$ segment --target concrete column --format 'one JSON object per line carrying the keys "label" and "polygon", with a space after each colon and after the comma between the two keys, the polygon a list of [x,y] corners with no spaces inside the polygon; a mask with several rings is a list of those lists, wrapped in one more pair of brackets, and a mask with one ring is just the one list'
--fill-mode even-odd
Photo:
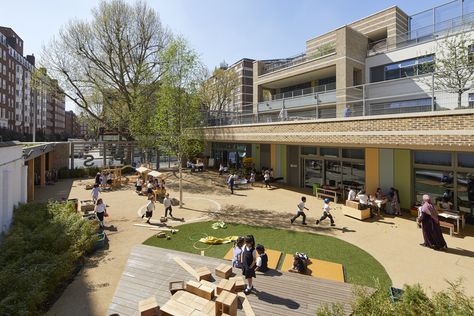
{"label": "concrete column", "polygon": [[34,159],[32,159],[28,161],[28,167],[27,186],[27,202],[32,202],[34,199],[34,190],[35,174]]}
{"label": "concrete column", "polygon": [[46,154],[42,154],[41,156],[40,154],[40,186],[43,187],[45,186],[46,176]]}

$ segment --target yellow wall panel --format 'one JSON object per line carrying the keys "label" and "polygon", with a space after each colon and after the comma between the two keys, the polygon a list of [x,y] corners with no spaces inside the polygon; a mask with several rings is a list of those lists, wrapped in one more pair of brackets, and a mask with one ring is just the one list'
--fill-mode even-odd
{"label": "yellow wall panel", "polygon": [[369,195],[374,194],[376,190],[379,186],[379,152],[377,148],[366,148],[365,153],[365,171],[366,191]]}

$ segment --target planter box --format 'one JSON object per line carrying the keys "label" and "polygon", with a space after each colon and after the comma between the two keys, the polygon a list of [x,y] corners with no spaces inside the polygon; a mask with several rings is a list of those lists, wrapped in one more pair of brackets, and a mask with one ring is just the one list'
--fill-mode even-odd
{"label": "planter box", "polygon": [[345,207],[344,209],[343,207],[343,214],[346,216],[352,217],[360,220],[364,220],[368,218],[370,218],[370,210],[369,208],[365,210],[360,210],[352,208]]}

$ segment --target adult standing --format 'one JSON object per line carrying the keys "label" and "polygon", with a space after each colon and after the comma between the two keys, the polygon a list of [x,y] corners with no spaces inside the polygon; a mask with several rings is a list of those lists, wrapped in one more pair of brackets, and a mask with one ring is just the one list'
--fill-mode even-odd
{"label": "adult standing", "polygon": [[163,204],[165,208],[165,217],[169,216],[168,215],[168,210],[169,212],[170,217],[173,217],[172,212],[172,206],[171,199],[169,197],[169,193],[166,193],[166,194],[163,200]]}
{"label": "adult standing", "polygon": [[232,172],[227,181],[229,187],[231,191],[231,195],[232,194],[234,193],[235,177],[234,172]]}
{"label": "adult standing", "polygon": [[431,200],[429,195],[425,194],[423,197],[423,204],[421,209],[421,213],[417,221],[421,226],[423,234],[424,242],[420,245],[432,248],[438,250],[447,248],[447,244],[443,237],[436,209]]}
{"label": "adult standing", "polygon": [[392,212],[396,215],[401,215],[400,200],[399,195],[399,191],[396,189],[392,187],[390,190],[391,206]]}
{"label": "adult standing", "polygon": [[150,220],[153,214],[153,212],[155,209],[155,202],[154,195],[149,195],[145,214],[141,218],[146,217],[147,219],[146,223],[150,224]]}
{"label": "adult standing", "polygon": [[106,205],[100,197],[97,201],[95,208],[96,215],[100,223],[100,227],[103,228],[104,228],[104,219],[106,212]]}

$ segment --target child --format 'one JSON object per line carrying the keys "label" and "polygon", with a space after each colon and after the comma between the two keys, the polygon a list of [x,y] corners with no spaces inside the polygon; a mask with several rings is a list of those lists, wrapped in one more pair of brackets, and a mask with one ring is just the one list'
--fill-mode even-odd
{"label": "child", "polygon": [[145,214],[142,215],[142,219],[144,217],[148,218],[146,223],[150,224],[150,220],[153,214],[153,212],[155,208],[154,201],[155,203],[154,195],[149,195],[148,199],[148,203],[146,207],[146,211]]}
{"label": "child", "polygon": [[294,260],[292,268],[287,271],[292,272],[304,274],[306,273],[306,271],[307,267],[310,262],[310,261],[306,254],[297,252],[294,256]]}
{"label": "child", "polygon": [[99,184],[95,183],[92,190],[91,191],[91,196],[94,203],[95,204],[96,204],[99,197],[100,189]]}
{"label": "child", "polygon": [[142,178],[141,176],[139,177],[138,178],[136,182],[136,192],[140,195],[142,190],[143,180],[142,182]]}
{"label": "child", "polygon": [[322,221],[327,218],[329,218],[331,222],[331,226],[335,226],[335,225],[333,217],[330,212],[330,208],[329,205],[330,201],[329,197],[324,199],[323,214],[320,219],[316,221],[316,225],[317,225]]}
{"label": "child", "polygon": [[264,178],[265,188],[271,188],[270,181],[270,173],[267,169],[264,173]]}
{"label": "child", "polygon": [[244,242],[244,238],[239,236],[235,242],[234,244],[233,251],[232,266],[236,268],[242,268],[242,257],[241,259],[242,253],[242,249]]}
{"label": "child", "polygon": [[263,245],[258,244],[256,247],[256,251],[258,255],[256,261],[256,271],[264,272],[268,271],[268,257],[266,253],[265,254],[265,249]]}
{"label": "child", "polygon": [[297,206],[297,213],[290,221],[292,225],[297,217],[301,216],[303,217],[303,221],[302,223],[303,225],[307,225],[306,220],[306,215],[304,212],[304,210],[309,210],[309,209],[305,207],[306,197],[302,196],[301,201]]}
{"label": "child", "polygon": [[106,205],[103,201],[102,198],[99,198],[95,207],[95,210],[97,218],[98,218],[100,223],[100,226],[103,230],[104,226],[104,217],[106,213]]}
{"label": "child", "polygon": [[254,185],[255,179],[255,173],[253,170],[250,175],[250,179],[249,181],[252,187]]}
{"label": "child", "polygon": [[246,236],[244,241],[245,245],[243,249],[241,257],[242,259],[242,268],[243,274],[248,284],[244,292],[246,294],[250,294],[253,288],[253,278],[255,278],[256,252],[254,246],[254,239],[252,235]]}
{"label": "child", "polygon": [[153,194],[153,185],[152,180],[149,180],[147,184],[147,193],[148,195]]}
{"label": "child", "polygon": [[165,217],[169,216],[168,215],[168,210],[169,212],[170,217],[173,217],[172,212],[172,206],[171,199],[169,197],[169,193],[166,193],[165,198],[163,200],[163,204],[165,208]]}

